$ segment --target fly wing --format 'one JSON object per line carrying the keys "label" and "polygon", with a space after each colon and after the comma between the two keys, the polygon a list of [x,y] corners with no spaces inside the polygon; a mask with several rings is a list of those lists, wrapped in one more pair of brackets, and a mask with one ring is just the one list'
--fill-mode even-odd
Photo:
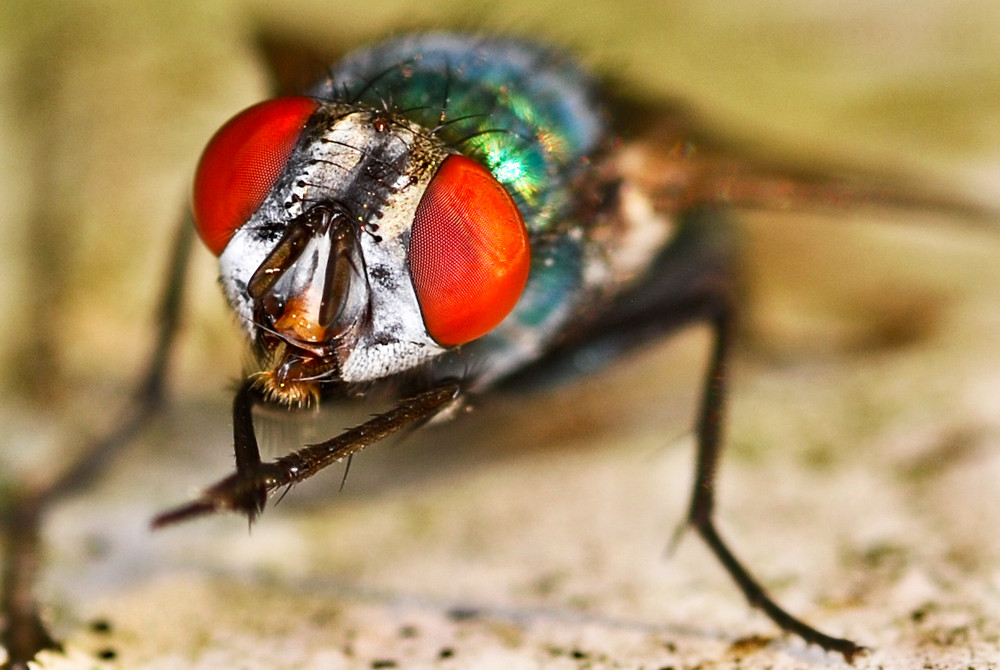
{"label": "fly wing", "polygon": [[728,143],[704,133],[695,116],[679,105],[671,103],[655,103],[619,96],[611,104],[613,116],[620,122],[626,160],[621,161],[618,168],[624,178],[642,186],[663,212],[682,212],[701,205],[722,205],[740,208],[776,211],[826,211],[834,213],[859,207],[895,209],[937,213],[975,225],[998,225],[1000,211],[959,196],[914,175],[884,173],[830,165],[805,166],[766,157],[736,142]]}
{"label": "fly wing", "polygon": [[255,37],[256,46],[267,66],[272,82],[272,89],[276,96],[293,95],[301,95],[325,76],[331,65],[338,62],[350,49],[346,46],[339,49],[324,43],[325,48],[319,48],[307,42],[285,34],[262,29]]}

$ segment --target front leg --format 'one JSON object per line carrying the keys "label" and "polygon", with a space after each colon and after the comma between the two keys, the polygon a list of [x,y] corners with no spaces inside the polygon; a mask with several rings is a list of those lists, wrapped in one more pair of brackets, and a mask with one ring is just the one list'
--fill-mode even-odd
{"label": "front leg", "polygon": [[237,472],[210,487],[196,500],[158,515],[152,522],[154,529],[214,512],[233,511],[245,514],[251,522],[262,512],[268,496],[276,490],[303,481],[330,465],[352,455],[402,429],[417,426],[432,418],[457,399],[462,392],[459,382],[453,380],[442,382],[430,389],[404,399],[395,407],[325,442],[309,445],[274,461],[262,464],[254,429],[252,407],[263,400],[250,379],[243,383],[234,400],[234,444]]}

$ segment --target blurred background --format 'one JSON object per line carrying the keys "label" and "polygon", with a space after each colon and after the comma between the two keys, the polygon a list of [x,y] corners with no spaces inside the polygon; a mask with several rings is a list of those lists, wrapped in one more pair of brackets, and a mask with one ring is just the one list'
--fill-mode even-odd
{"label": "blurred background", "polygon": [[[45,531],[51,569],[41,587],[57,632],[70,640],[70,654],[51,667],[93,666],[95,649],[114,646],[124,667],[369,667],[381,657],[408,667],[450,662],[453,667],[575,667],[577,650],[595,667],[656,667],[706,661],[771,665],[802,661],[801,644],[734,650],[728,642],[750,632],[772,636],[774,627],[748,609],[697,542],[688,540],[672,560],[662,561],[662,547],[686,503],[691,445],[686,437],[705,355],[705,333],[694,330],[560,393],[494,402],[459,424],[355,461],[346,492],[336,498],[339,472],[296,492],[247,535],[243,522],[229,517],[149,536],[145,523],[154,511],[195,492],[229,468],[229,388],[245,362],[240,339],[215,282],[214,258],[200,248],[195,252],[169,410],[92,493],[59,507]],[[844,164],[911,175],[1000,210],[1000,7],[982,0],[681,2],[555,2],[516,0],[476,7],[460,2],[139,1],[130,3],[47,1],[0,6],[0,300],[5,317],[0,324],[0,487],[44,478],[89,436],[107,430],[150,352],[156,299],[199,152],[219,124],[268,93],[268,75],[254,39],[262,29],[334,53],[411,28],[459,28],[536,38],[574,51],[592,69],[651,99],[684,100],[718,136],[803,165]],[[1000,439],[1000,229],[922,212],[750,215],[740,218],[748,314],[735,376],[721,504],[724,529],[781,600],[824,626],[880,648],[870,662],[905,668],[916,657],[955,668],[995,658],[998,627],[997,444]],[[319,437],[352,422],[341,417],[291,428],[265,417],[263,429],[278,444]],[[484,627],[470,627],[443,614],[470,601],[486,613]],[[100,638],[85,625],[96,616],[113,622],[111,639]]]}

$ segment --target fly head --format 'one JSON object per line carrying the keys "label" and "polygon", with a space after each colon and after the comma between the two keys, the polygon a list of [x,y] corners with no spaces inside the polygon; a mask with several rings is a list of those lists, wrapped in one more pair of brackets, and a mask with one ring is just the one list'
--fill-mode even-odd
{"label": "fly head", "polygon": [[412,369],[493,329],[513,308],[524,289],[530,265],[528,233],[513,198],[484,166],[448,147],[430,131],[388,111],[303,98],[279,98],[248,109],[226,124],[207,146],[196,174],[194,197],[195,220],[202,239],[219,257],[221,283],[251,342],[260,365],[259,384],[273,399],[295,405],[310,403],[325,382],[369,382]]}

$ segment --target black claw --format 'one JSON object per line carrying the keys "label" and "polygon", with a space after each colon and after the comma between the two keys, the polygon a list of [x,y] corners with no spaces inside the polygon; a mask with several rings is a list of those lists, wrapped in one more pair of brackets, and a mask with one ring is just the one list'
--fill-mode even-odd
{"label": "black claw", "polygon": [[156,516],[150,526],[155,530],[166,526],[184,522],[206,515],[226,511],[232,511],[244,514],[251,523],[261,514],[266,504],[269,489],[257,472],[249,475],[234,474],[222,480],[208,489],[196,500],[169,510]]}
{"label": "black claw", "polygon": [[836,646],[829,647],[822,645],[826,651],[830,651],[841,654],[841,655],[847,663],[853,665],[856,657],[865,655],[869,652],[869,648],[856,644],[849,640],[843,639],[835,639]]}
{"label": "black claw", "polygon": [[158,515],[151,521],[151,528],[155,530],[186,521],[218,511],[218,508],[209,501],[205,500],[199,500],[172,509]]}

